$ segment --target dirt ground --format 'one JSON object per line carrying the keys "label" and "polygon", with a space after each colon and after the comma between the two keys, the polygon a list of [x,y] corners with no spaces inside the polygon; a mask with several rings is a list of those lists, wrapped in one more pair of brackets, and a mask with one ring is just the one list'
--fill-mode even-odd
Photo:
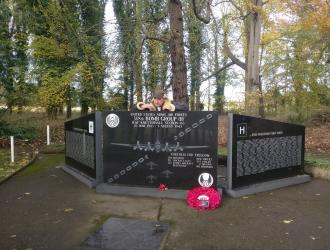
{"label": "dirt ground", "polygon": [[[110,216],[116,217],[133,218],[156,221],[159,216],[161,221],[170,223],[171,229],[164,248],[171,249],[330,249],[330,182],[318,179],[314,179],[309,183],[258,194],[246,197],[233,199],[225,196],[221,207],[213,211],[198,211],[190,209],[183,200],[141,198],[98,194],[61,170],[58,166],[64,160],[62,155],[40,155],[39,159],[31,166],[15,177],[0,185],[0,249],[89,249],[80,244],[95,230],[102,220]],[[43,161],[52,162],[51,167],[44,167]]]}
{"label": "dirt ground", "polygon": [[326,154],[330,157],[330,122],[326,122],[328,123],[322,123],[311,125],[306,127],[305,146],[307,152],[311,152],[315,153]]}

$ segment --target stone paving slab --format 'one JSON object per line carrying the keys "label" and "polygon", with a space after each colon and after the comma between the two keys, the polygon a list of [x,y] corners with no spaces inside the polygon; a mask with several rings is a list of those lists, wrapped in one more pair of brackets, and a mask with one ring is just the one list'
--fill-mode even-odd
{"label": "stone paving slab", "polygon": [[89,246],[101,249],[112,250],[124,250],[128,249],[133,250],[158,250],[163,243],[165,239],[169,229],[169,225],[155,221],[150,221],[130,219],[116,218],[110,218],[102,225],[100,229],[86,239],[83,244]]}

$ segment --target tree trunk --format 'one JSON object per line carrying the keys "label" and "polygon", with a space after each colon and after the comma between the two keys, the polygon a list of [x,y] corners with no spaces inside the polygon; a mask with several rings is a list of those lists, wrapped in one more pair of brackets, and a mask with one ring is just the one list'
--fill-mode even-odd
{"label": "tree trunk", "polygon": [[[133,69],[130,71],[129,80],[129,89],[130,93],[129,104],[128,110],[131,110],[134,104],[134,84]],[[133,67],[133,65],[131,66]]]}
{"label": "tree trunk", "polygon": [[[220,115],[224,113],[224,106],[225,100],[224,91],[227,75],[227,69],[224,69],[215,76],[216,80],[215,101],[215,105],[214,105],[216,109],[219,113]],[[214,36],[215,45],[214,50],[214,66],[216,73],[220,68],[220,63],[218,51],[219,51],[219,47],[217,33],[216,31],[213,32]],[[229,30],[228,24],[225,19],[222,20],[223,32],[223,46],[224,48],[227,43],[228,45],[228,28]],[[224,66],[227,64],[228,60],[228,56],[224,54],[224,57],[222,65]]]}
{"label": "tree trunk", "polygon": [[182,9],[182,5],[180,0],[169,0],[169,12],[168,10],[170,21],[170,31],[171,35],[169,43],[171,59],[173,82],[172,89],[173,87],[173,95],[174,101],[185,103],[187,106],[189,103],[187,88],[187,68],[185,58],[183,39],[183,24]]}
{"label": "tree trunk", "polygon": [[18,114],[21,114],[23,110],[23,106],[22,105],[18,105]]}
{"label": "tree trunk", "polygon": [[81,115],[87,115],[88,113],[88,107],[89,109],[87,102],[82,102],[81,105]]}
{"label": "tree trunk", "polygon": [[58,110],[59,115],[62,116],[63,116],[64,112],[64,110],[63,106],[60,106]]}
{"label": "tree trunk", "polygon": [[66,105],[66,118],[69,119],[71,118],[72,114],[72,107],[71,100],[67,102]]}
{"label": "tree trunk", "polygon": [[128,70],[129,64],[129,60],[128,60],[126,55],[125,54],[123,69],[123,78],[124,82],[123,86],[124,90],[124,96],[125,100],[124,105],[126,108],[127,111],[129,107],[129,68]]}
{"label": "tree trunk", "polygon": [[134,61],[133,65],[134,77],[136,85],[136,91],[137,101],[142,101],[142,49],[142,7],[143,1],[141,0],[137,0],[136,3],[136,29],[135,27],[136,35],[136,48]]}
{"label": "tree trunk", "polygon": [[[249,26],[248,41],[247,62],[246,81],[246,85],[245,90],[246,96],[245,100],[246,104],[246,111],[250,114],[258,114],[258,108],[259,104],[255,101],[259,91],[260,86],[259,77],[259,51],[261,31],[261,14],[252,9],[251,8],[249,18]],[[252,4],[257,7],[262,7],[262,0],[252,0]]]}
{"label": "tree trunk", "polygon": [[203,49],[204,49],[202,45],[203,41],[202,34],[203,26],[202,22],[198,19],[193,11],[194,7],[192,3],[186,5],[188,9],[186,15],[186,24],[188,32],[188,37],[189,55],[188,59],[190,71],[190,97],[189,95],[190,103],[190,108],[193,112],[195,110],[199,111],[201,107],[200,102],[200,96],[201,74],[201,64]]}
{"label": "tree trunk", "polygon": [[261,77],[259,77],[259,115],[263,118],[265,118],[265,112],[264,101],[262,87]]}

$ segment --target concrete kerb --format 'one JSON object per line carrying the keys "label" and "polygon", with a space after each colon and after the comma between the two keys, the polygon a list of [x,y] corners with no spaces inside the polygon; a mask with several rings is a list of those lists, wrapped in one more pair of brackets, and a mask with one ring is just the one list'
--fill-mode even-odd
{"label": "concrete kerb", "polygon": [[0,181],[0,185],[4,183],[10,179],[17,174],[25,169],[33,163],[34,163],[37,158],[39,154],[39,152],[38,151],[34,151],[33,154],[32,158],[29,162],[19,169],[14,172],[10,175],[4,178],[4,179]]}
{"label": "concrete kerb", "polygon": [[274,190],[276,189],[290,186],[305,183],[311,181],[311,177],[308,175],[299,175],[291,177],[285,178],[270,181],[254,184],[248,186],[244,186],[239,188],[233,189],[226,189],[226,194],[230,196],[231,197],[235,198],[244,196],[263,192]]}

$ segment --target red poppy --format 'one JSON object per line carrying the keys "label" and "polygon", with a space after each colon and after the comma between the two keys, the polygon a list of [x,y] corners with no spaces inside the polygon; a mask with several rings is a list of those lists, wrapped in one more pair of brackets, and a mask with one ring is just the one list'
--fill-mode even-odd
{"label": "red poppy", "polygon": [[210,210],[215,209],[220,205],[221,201],[221,197],[218,191],[217,191],[213,188],[202,187],[198,187],[189,191],[187,195],[187,202],[189,206],[190,207],[194,209],[201,210]]}

